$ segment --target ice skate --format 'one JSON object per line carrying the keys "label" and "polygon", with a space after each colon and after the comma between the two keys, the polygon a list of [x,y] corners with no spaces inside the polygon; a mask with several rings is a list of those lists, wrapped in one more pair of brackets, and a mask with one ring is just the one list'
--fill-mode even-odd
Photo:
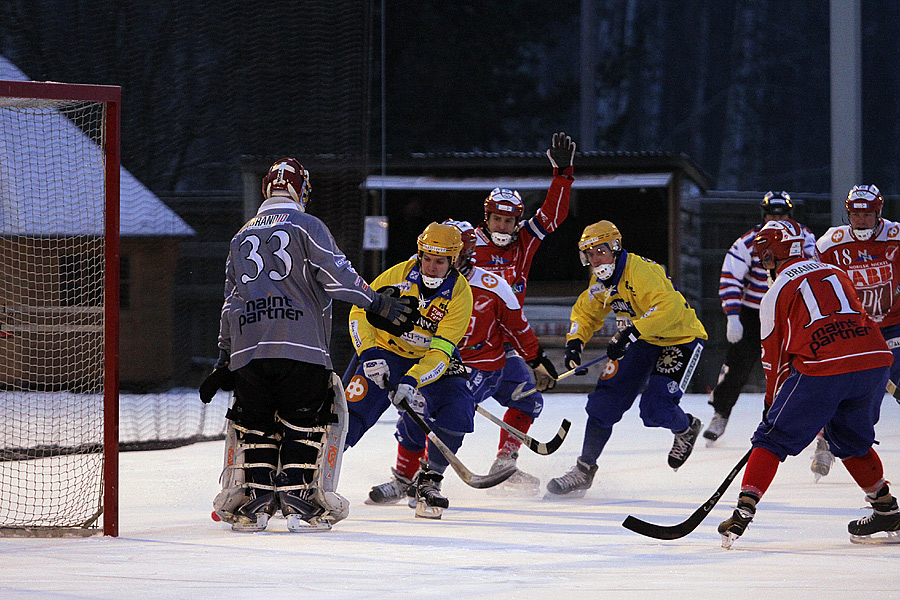
{"label": "ice skate", "polygon": [[687,416],[690,421],[690,425],[685,431],[675,434],[673,445],[668,455],[668,465],[676,471],[683,465],[691,454],[698,436],[702,427],[702,422],[697,418],[688,413]]}
{"label": "ice skate", "polygon": [[[900,544],[900,510],[896,499],[886,492],[885,496],[889,496],[891,500],[869,500],[874,513],[859,520],[851,521],[848,525],[851,542],[861,544]],[[880,533],[885,533],[885,536],[875,536]]]}
{"label": "ice skate", "polygon": [[703,437],[708,440],[707,445],[710,445],[721,437],[724,432],[728,422],[728,418],[717,412],[716,411],[707,428],[703,433]]}
{"label": "ice skate", "polygon": [[391,481],[378,485],[372,487],[364,504],[375,505],[381,505],[396,504],[407,497],[407,492],[413,484],[413,481],[402,476],[397,470],[392,468],[393,477]]}
{"label": "ice skate", "polygon": [[722,548],[730,549],[735,541],[743,534],[755,515],[757,499],[747,494],[741,494],[739,498],[738,504],[730,518],[720,523],[717,530],[722,535]]}
{"label": "ice skate", "polygon": [[314,489],[300,489],[278,493],[282,511],[287,521],[288,530],[295,533],[301,533],[327,531],[332,528],[329,512],[316,501]]}
{"label": "ice skate", "polygon": [[248,488],[247,495],[249,500],[234,513],[235,519],[232,524],[232,530],[239,532],[257,532],[265,530],[269,519],[279,508],[278,499],[273,491],[265,491],[258,488]]}
{"label": "ice skate", "polygon": [[597,465],[589,465],[578,459],[575,465],[563,476],[551,479],[547,484],[547,492],[543,498],[547,499],[574,498],[583,498],[587,490],[591,487],[594,476],[598,468]]}
{"label": "ice skate", "polygon": [[[540,479],[517,468],[515,472],[505,481],[499,485],[487,489],[488,495],[499,496],[515,495],[522,496],[532,496],[538,494],[540,489]],[[508,454],[501,454],[497,456],[490,469],[489,474],[493,474],[507,469],[511,466],[515,467],[518,456],[518,452],[513,452]]]}
{"label": "ice skate", "polygon": [[818,482],[820,478],[828,475],[834,460],[834,456],[830,451],[827,441],[822,436],[816,437],[816,447],[810,468],[815,477],[815,481]]}
{"label": "ice skate", "polygon": [[415,488],[416,510],[415,515],[420,518],[437,519],[441,519],[443,510],[449,507],[449,501],[440,492],[443,475],[434,471],[421,471],[417,474]]}

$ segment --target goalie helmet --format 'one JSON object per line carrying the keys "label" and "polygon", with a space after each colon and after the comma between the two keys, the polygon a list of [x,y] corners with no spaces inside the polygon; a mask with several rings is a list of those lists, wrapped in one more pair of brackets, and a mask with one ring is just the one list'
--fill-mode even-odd
{"label": "goalie helmet", "polygon": [[760,207],[764,216],[769,215],[790,216],[793,208],[793,205],[789,194],[785,191],[781,191],[777,192],[769,191],[764,196],[760,203]]}
{"label": "goalie helmet", "polygon": [[[418,257],[421,279],[425,286],[433,289],[439,287],[444,281],[454,266],[463,245],[459,230],[451,225],[433,222],[417,237]],[[425,275],[421,268],[422,253],[447,257],[449,261],[449,268],[442,278]]]}
{"label": "goalie helmet", "polygon": [[447,219],[442,223],[455,227],[459,231],[462,244],[456,263],[457,269],[462,269],[471,263],[476,243],[475,228],[467,221],[458,221]]}
{"label": "goalie helmet", "polygon": [[[584,230],[578,244],[579,252],[582,264],[587,267],[591,264],[587,254],[587,250],[606,244],[617,258],[622,249],[622,236],[616,225],[607,220],[603,220],[587,226]],[[615,260],[613,263],[600,265],[592,269],[595,275],[603,281],[610,279],[615,272]]]}
{"label": "goalie helmet", "polygon": [[774,265],[778,260],[785,260],[795,257],[802,257],[805,239],[802,227],[792,219],[788,218],[780,221],[770,221],[763,226],[755,238],[754,247],[761,264],[766,268],[772,268],[764,266],[770,264]]}
{"label": "goalie helmet", "polygon": [[299,206],[301,211],[305,211],[311,190],[308,171],[294,158],[286,157],[275,162],[264,177],[262,181],[262,190],[264,198],[268,199],[272,197],[276,191],[285,191]]}

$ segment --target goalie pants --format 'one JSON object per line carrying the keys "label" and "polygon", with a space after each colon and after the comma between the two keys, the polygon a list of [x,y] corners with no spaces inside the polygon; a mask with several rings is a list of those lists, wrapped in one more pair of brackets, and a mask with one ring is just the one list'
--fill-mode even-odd
{"label": "goalie pants", "polygon": [[[235,402],[227,416],[241,433],[242,442],[256,447],[246,450],[245,462],[261,466],[250,468],[249,479],[256,484],[270,485],[279,461],[284,465],[315,465],[319,451],[315,445],[306,443],[306,439],[312,437],[314,443],[321,443],[322,434],[309,434],[297,431],[289,426],[309,428],[325,425],[329,420],[331,408],[329,383],[330,371],[323,366],[289,359],[268,358],[254,360],[235,371]],[[284,469],[290,484],[310,483],[314,474],[313,468]]]}
{"label": "goalie pants", "polygon": [[709,404],[713,406],[715,412],[728,419],[743,388],[747,383],[754,367],[760,360],[761,353],[760,338],[760,318],[758,309],[742,306],[739,314],[739,318],[744,330],[743,337],[737,343],[729,345],[724,363],[721,370],[718,383],[713,391]]}
{"label": "goalie pants", "polygon": [[[420,387],[416,396],[410,403],[411,407],[420,414],[442,441],[455,453],[461,446],[464,434],[474,431],[475,403],[464,376],[449,376],[445,374],[432,383]],[[390,406],[389,392],[417,362],[382,349],[377,349],[377,357],[387,361],[390,371],[390,383],[387,389],[382,389],[364,375],[363,364],[358,362],[352,376],[345,374],[346,385],[345,390],[349,410],[348,427],[345,447],[353,447]],[[425,436],[410,417],[401,412],[395,436],[405,449],[415,452],[421,451],[428,445],[429,467],[441,473],[449,466],[444,456]]]}

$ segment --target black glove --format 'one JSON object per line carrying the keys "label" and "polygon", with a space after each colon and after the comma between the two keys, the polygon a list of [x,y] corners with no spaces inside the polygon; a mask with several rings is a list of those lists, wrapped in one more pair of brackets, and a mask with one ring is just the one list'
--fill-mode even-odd
{"label": "black glove", "polygon": [[563,132],[553,133],[551,148],[547,150],[547,155],[553,167],[557,170],[558,174],[562,174],[566,169],[570,169],[573,165],[573,161],[576,145],[569,136]]}
{"label": "black glove", "polygon": [[[412,310],[408,300],[403,298],[397,299],[387,294],[377,292],[370,306],[366,310],[383,318],[395,326],[402,326],[410,317]],[[406,298],[414,299],[411,296]]]}
{"label": "black glove", "polygon": [[218,390],[231,391],[235,389],[234,375],[229,369],[230,357],[228,352],[220,349],[219,357],[212,373],[206,377],[199,387],[199,393],[201,401],[206,404],[210,403]]}
{"label": "black glove", "polygon": [[609,360],[617,360],[621,358],[625,355],[627,346],[639,339],[640,334],[633,324],[623,330],[618,332],[611,338],[607,348],[607,356]]}
{"label": "black glove", "polygon": [[[415,323],[419,320],[418,301],[414,296],[401,296],[401,291],[396,286],[386,286],[378,290],[378,295],[387,297],[380,300],[378,296],[366,310],[367,321],[373,326],[383,330],[394,336],[399,337],[413,330]],[[395,306],[397,323],[391,318],[382,315],[378,309],[382,308],[381,301],[386,306],[400,305],[407,310]]]}
{"label": "black glove", "polygon": [[[583,349],[583,343],[580,339],[574,338],[566,342],[564,363],[567,370],[571,370],[580,365],[582,361],[581,357]],[[581,376],[587,374],[587,370],[583,369],[575,372],[575,376]]]}
{"label": "black glove", "polygon": [[558,375],[553,364],[543,349],[539,345],[536,358],[526,362],[534,371],[537,391],[542,392],[551,389],[555,386]]}

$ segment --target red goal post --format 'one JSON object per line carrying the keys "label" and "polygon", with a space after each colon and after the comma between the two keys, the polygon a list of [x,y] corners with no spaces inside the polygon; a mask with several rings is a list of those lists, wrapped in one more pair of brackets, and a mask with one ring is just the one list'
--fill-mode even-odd
{"label": "red goal post", "polygon": [[121,87],[43,82],[0,81],[0,535],[118,535],[118,411],[120,118]]}

